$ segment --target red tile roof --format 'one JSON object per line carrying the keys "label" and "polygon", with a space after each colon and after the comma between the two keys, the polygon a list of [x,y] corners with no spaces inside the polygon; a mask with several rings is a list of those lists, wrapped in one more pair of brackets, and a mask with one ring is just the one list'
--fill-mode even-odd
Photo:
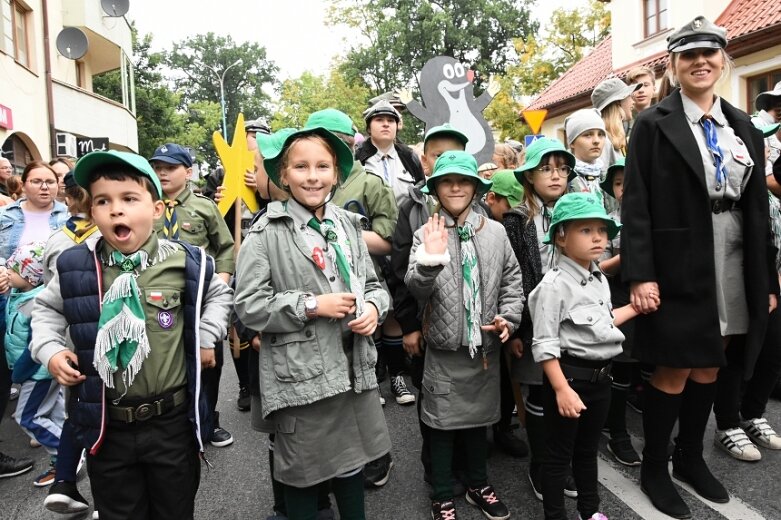
{"label": "red tile roof", "polygon": [[[612,66],[611,37],[608,36],[591,52],[553,82],[532,101],[527,109],[549,109],[549,117],[569,112],[590,105],[590,94],[599,82],[613,75],[623,77],[630,69],[640,66],[646,66],[658,72],[664,69],[667,59],[667,52],[661,52],[615,70]],[[727,50],[734,59],[781,43],[781,2],[777,0],[733,0],[721,15],[716,19],[715,23],[727,28],[729,44]]]}

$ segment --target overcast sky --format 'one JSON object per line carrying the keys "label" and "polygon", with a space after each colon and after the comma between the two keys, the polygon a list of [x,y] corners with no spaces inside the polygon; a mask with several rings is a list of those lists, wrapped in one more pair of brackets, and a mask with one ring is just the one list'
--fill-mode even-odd
{"label": "overcast sky", "polygon": [[[345,27],[330,27],[325,24],[325,12],[327,4],[324,0],[228,0],[204,1],[167,0],[159,1],[138,0],[130,3],[128,18],[135,21],[140,33],[153,33],[153,50],[169,49],[172,43],[202,33],[230,34],[236,42],[254,41],[267,48],[268,57],[280,68],[280,80],[298,76],[306,70],[319,74],[327,72],[333,59],[350,46],[343,41],[347,38],[356,39]],[[534,15],[544,23],[555,8],[561,6],[569,9],[582,6],[584,2],[576,0],[537,0],[538,7],[534,8]]]}

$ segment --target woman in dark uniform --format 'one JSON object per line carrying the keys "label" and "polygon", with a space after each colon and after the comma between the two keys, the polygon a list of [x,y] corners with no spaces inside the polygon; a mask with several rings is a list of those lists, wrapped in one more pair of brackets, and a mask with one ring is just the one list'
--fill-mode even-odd
{"label": "woman in dark uniform", "polygon": [[657,509],[674,518],[691,518],[690,510],[677,492],[667,471],[667,447],[675,421],[680,420],[673,462],[673,476],[691,485],[704,499],[727,503],[729,494],[709,470],[702,456],[704,433],[713,404],[718,368],[726,363],[725,349],[742,349],[749,375],[761,346],[770,307],[775,308],[778,287],[768,246],[768,206],[762,172],[753,172],[754,164],[763,164],[762,134],[752,126],[747,115],[714,95],[716,82],[729,72],[729,59],[725,52],[726,30],[699,16],[668,38],[669,63],[668,74],[678,88],[660,103],[641,113],[634,128],[625,170],[625,188],[622,218],[622,277],[631,284],[631,302],[644,315],[636,319],[636,358],[657,367],[647,388],[643,418],[645,442],[641,475],[642,488]]}

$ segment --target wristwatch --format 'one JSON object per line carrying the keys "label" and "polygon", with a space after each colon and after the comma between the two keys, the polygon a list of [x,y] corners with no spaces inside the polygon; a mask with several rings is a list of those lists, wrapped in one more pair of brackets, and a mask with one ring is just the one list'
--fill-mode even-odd
{"label": "wristwatch", "polygon": [[312,294],[307,294],[303,300],[304,306],[304,310],[306,318],[310,320],[317,318],[317,314],[318,304],[316,297]]}

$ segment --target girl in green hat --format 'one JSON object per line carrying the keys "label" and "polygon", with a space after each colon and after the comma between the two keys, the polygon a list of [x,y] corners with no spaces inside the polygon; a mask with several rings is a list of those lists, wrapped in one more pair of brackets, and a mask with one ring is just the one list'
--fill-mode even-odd
{"label": "girl in green hat", "polygon": [[314,518],[318,510],[318,484],[329,483],[337,500],[341,519],[365,520],[362,466],[390,452],[389,433],[376,395],[377,383],[375,374],[376,352],[372,336],[388,309],[388,296],[379,283],[362,234],[362,218],[327,202],[338,182],[349,174],[353,164],[349,148],[335,135],[319,126],[275,133],[275,145],[264,150],[264,166],[271,180],[290,195],[288,202],[270,202],[267,211],[250,230],[238,259],[235,301],[236,313],[245,326],[261,333],[260,362],[260,387],[262,416],[274,423],[274,478],[283,484],[288,519],[293,520]]}
{"label": "girl in green hat", "polygon": [[488,518],[505,519],[511,514],[498,498],[486,475],[486,427],[497,422],[500,416],[500,363],[501,345],[519,325],[523,304],[520,271],[504,230],[500,224],[472,211],[472,201],[490,187],[491,182],[478,177],[476,161],[472,155],[462,151],[449,151],[439,157],[423,191],[437,196],[442,213],[433,215],[422,228],[415,232],[405,284],[423,309],[423,332],[427,347],[424,364],[421,419],[431,430],[430,438],[432,494],[432,516],[434,520],[456,519],[453,499],[451,466],[454,440],[457,435],[463,440],[468,489],[465,500],[480,509]]}
{"label": "girl in green hat", "polygon": [[[566,192],[568,179],[575,164],[575,159],[558,139],[540,138],[526,149],[525,163],[515,171],[515,176],[524,188],[523,202],[505,215],[504,224],[509,239],[521,269],[524,294],[530,294],[553,264],[554,246],[544,243],[544,238],[550,226],[550,221],[555,203]],[[524,347],[530,348],[533,336],[531,317],[527,308],[523,311],[521,324],[514,338],[520,341],[510,343],[514,357],[512,365],[512,379],[527,386],[528,392],[524,405],[525,410],[525,426],[530,449],[528,479],[538,500],[542,500],[541,470],[545,447],[545,435],[541,395],[542,381],[542,369],[530,355],[522,356]],[[569,496],[578,496],[571,478],[566,488]]]}

